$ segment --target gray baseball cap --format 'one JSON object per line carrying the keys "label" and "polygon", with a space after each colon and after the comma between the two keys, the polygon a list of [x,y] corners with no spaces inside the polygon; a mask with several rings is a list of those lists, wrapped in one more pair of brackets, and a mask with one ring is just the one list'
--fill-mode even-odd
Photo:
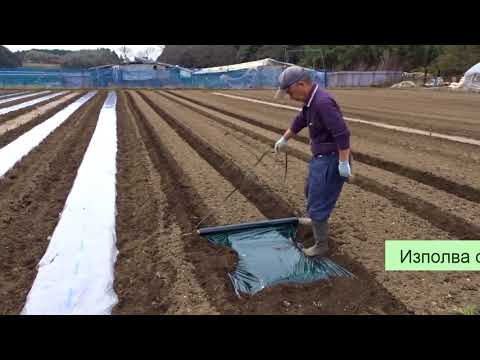
{"label": "gray baseball cap", "polygon": [[304,68],[297,66],[290,66],[283,71],[279,77],[279,88],[275,95],[275,99],[284,97],[286,95],[286,91],[290,86],[303,79],[309,77],[308,71]]}

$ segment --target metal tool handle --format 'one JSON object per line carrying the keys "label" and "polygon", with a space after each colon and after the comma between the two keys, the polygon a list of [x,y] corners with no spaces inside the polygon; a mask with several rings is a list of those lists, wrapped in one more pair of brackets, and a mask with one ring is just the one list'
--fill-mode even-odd
{"label": "metal tool handle", "polygon": [[[228,194],[222,201],[222,205],[237,191],[243,186],[245,180],[245,176],[244,179],[241,184]],[[215,213],[218,209],[219,208],[215,208],[196,225],[196,229],[198,230],[199,226],[207,219]],[[252,168],[252,169],[256,167],[271,150],[269,149],[263,153]]]}

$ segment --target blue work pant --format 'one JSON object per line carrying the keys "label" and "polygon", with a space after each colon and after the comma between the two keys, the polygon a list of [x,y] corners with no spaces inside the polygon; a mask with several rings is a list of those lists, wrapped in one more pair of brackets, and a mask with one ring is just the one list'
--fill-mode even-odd
{"label": "blue work pant", "polygon": [[305,193],[307,205],[307,210],[310,218],[314,221],[322,222],[328,220],[335,206],[346,179],[339,174],[338,166],[339,160],[337,152],[332,154],[314,157],[310,160],[309,167],[309,172],[305,188]]}

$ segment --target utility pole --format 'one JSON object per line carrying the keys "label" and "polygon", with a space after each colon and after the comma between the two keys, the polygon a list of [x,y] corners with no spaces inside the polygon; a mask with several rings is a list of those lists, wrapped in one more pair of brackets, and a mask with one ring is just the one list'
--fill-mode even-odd
{"label": "utility pole", "polygon": [[423,86],[427,85],[426,84],[427,77],[428,73],[429,55],[430,49],[430,45],[426,45],[425,48],[424,68],[424,75]]}

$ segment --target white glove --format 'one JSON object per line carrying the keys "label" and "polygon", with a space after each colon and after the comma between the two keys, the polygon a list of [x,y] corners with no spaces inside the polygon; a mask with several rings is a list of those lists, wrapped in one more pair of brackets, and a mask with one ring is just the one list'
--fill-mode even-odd
{"label": "white glove", "polygon": [[283,136],[275,143],[274,149],[276,154],[277,153],[280,151],[286,151],[287,145],[287,140],[285,140]]}
{"label": "white glove", "polygon": [[351,175],[351,170],[348,159],[344,161],[339,161],[339,170],[340,176],[347,178],[349,178]]}

